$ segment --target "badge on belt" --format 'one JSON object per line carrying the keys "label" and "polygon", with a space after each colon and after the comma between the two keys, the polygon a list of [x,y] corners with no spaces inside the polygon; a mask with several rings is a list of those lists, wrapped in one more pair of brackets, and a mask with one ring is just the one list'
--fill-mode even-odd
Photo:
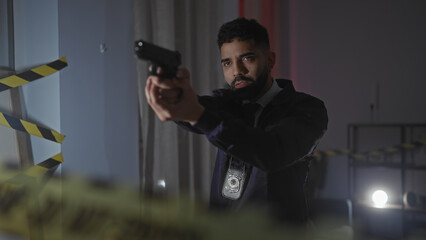
{"label": "badge on belt", "polygon": [[245,164],[242,164],[242,167],[238,168],[233,167],[231,163],[232,163],[232,159],[231,158],[228,170],[226,174],[222,190],[222,194],[223,196],[232,200],[236,200],[240,198],[243,190],[244,184],[246,177],[246,168]]}

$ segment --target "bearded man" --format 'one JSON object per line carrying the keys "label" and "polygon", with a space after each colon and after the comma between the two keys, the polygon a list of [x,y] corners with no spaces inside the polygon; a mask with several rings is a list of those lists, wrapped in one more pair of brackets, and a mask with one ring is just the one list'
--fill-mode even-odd
{"label": "bearded man", "polygon": [[157,76],[149,76],[145,90],[148,102],[161,121],[174,121],[187,130],[204,135],[218,150],[211,187],[210,202],[211,208],[235,211],[248,207],[265,208],[277,219],[292,223],[303,224],[308,220],[304,186],[308,173],[310,159],[315,148],[326,130],[328,121],[326,109],[322,101],[312,96],[295,91],[291,81],[283,79],[275,79],[270,75],[275,63],[275,54],[271,51],[267,30],[256,21],[243,18],[239,18],[220,26],[217,41],[219,47],[224,77],[230,88],[215,90],[212,96],[197,96],[189,83],[189,71],[180,68],[175,79],[166,79],[161,77],[161,69],[157,69]]}

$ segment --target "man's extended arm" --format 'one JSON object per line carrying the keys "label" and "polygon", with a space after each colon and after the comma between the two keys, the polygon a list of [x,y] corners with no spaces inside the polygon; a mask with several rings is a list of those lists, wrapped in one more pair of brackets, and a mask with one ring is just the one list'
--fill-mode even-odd
{"label": "man's extended arm", "polygon": [[[232,156],[268,172],[278,171],[290,166],[298,160],[311,153],[324,133],[327,127],[327,114],[323,102],[317,99],[300,93],[300,99],[289,106],[289,109],[280,109],[281,105],[277,105],[265,110],[265,118],[268,118],[268,123],[258,128],[247,126],[242,119],[232,113],[220,112],[205,106],[205,111],[198,121],[193,127],[204,133],[211,143]],[[259,123],[262,125],[262,118]]]}
{"label": "man's extended arm", "polygon": [[[318,141],[322,136],[327,126],[327,114],[323,102],[315,98],[302,94],[294,101],[284,108],[280,105],[265,109],[263,115],[268,118],[268,124],[259,128],[247,126],[241,117],[232,110],[232,106],[228,106],[224,103],[217,104],[217,101],[200,101],[189,84],[189,72],[180,70],[178,79],[169,80],[151,76],[147,79],[146,93],[148,102],[162,121],[168,120],[190,122],[186,126],[197,132],[204,133],[211,143],[236,158],[269,172],[282,170],[312,152]],[[173,93],[169,99],[165,94],[177,87],[182,89],[182,95],[177,99],[173,99]],[[262,126],[262,118],[259,122]],[[230,107],[229,111],[225,110]]]}

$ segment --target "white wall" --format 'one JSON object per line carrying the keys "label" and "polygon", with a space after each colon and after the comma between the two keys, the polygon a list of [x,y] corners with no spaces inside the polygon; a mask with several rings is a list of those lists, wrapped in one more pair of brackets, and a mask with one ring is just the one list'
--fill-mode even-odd
{"label": "white wall", "polygon": [[[18,152],[16,142],[16,138],[14,130],[0,125],[0,162],[9,162],[17,164],[18,162]],[[0,93],[0,112],[11,115],[11,111],[10,106],[11,106],[10,97],[10,92],[6,90]],[[0,75],[0,78],[3,77],[3,75]],[[8,76],[10,74],[4,75],[4,76]]]}
{"label": "white wall", "polygon": [[9,53],[10,45],[9,47],[8,26],[8,17],[9,19],[8,10],[8,6],[7,1],[3,0],[1,1],[0,2],[0,68],[9,67],[10,65],[9,57]]}
{"label": "white wall", "polygon": [[[6,77],[12,74],[11,69],[13,65],[10,58],[11,47],[10,46],[9,27],[10,26],[9,19],[12,17],[8,11],[8,5],[6,1],[0,1],[0,78]],[[14,162],[16,163],[18,159],[16,142],[16,138],[14,130],[1,126],[0,127],[0,162]],[[7,114],[11,114],[10,90],[9,92],[8,90],[0,92],[0,112]]]}
{"label": "white wall", "polygon": [[[135,59],[133,53],[133,29],[132,0],[120,1],[107,0],[99,1],[79,1],[59,1],[59,43],[60,55],[67,56],[69,67],[61,72],[61,125],[63,133],[68,135],[63,144],[63,150],[65,161],[63,171],[74,173],[88,174],[100,177],[134,181],[138,181],[138,123],[137,90]],[[107,49],[103,54],[100,50],[100,44],[105,44]]]}
{"label": "white wall", "polygon": [[[9,32],[10,20],[11,16],[8,10],[8,5],[6,1],[0,1],[0,78],[6,77],[12,74],[11,68],[13,67],[10,57],[11,45],[10,41]],[[16,163],[18,159],[16,142],[16,138],[14,130],[1,126],[0,127],[0,163],[5,162],[14,162]],[[10,91],[5,91],[0,92],[0,112],[11,115],[11,102]]]}

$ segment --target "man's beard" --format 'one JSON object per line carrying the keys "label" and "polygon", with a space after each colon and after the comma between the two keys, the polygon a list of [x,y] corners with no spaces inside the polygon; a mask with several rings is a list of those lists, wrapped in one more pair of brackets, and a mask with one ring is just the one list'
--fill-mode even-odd
{"label": "man's beard", "polygon": [[[256,80],[252,78],[243,76],[237,76],[230,85],[231,88],[234,92],[236,97],[241,100],[251,100],[259,96],[259,95],[264,88],[267,82],[269,72],[267,68],[265,68],[265,70],[258,76]],[[248,86],[240,88],[235,88],[235,84],[240,80],[248,82],[249,84]]]}

